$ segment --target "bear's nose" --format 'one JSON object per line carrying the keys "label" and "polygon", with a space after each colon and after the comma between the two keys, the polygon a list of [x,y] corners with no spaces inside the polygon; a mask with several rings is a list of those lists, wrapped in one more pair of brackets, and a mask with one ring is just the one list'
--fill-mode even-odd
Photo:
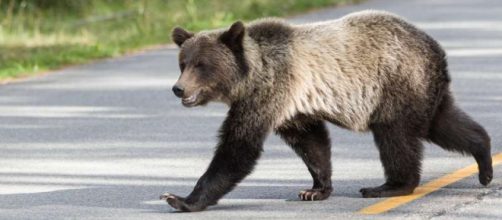
{"label": "bear's nose", "polygon": [[172,90],[177,97],[181,98],[183,95],[184,89],[176,85],[174,85],[172,89]]}

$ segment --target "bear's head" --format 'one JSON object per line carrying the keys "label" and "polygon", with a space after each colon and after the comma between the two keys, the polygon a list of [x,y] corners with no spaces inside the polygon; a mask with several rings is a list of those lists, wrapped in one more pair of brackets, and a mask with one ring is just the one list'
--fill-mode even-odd
{"label": "bear's head", "polygon": [[181,99],[184,106],[189,107],[206,104],[211,101],[218,101],[227,103],[231,103],[233,87],[237,86],[249,70],[244,55],[243,40],[245,36],[245,28],[243,23],[239,21],[232,25],[229,29],[222,31],[191,33],[177,26],[172,32],[172,40],[180,47],[179,60],[179,66],[181,71],[181,75],[176,83],[172,88],[175,95]]}

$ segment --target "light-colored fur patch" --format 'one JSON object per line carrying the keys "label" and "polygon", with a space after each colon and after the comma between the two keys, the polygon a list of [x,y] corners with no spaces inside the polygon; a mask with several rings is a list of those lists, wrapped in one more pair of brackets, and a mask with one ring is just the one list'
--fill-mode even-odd
{"label": "light-colored fur patch", "polygon": [[[412,44],[413,38],[409,39],[408,32],[399,23],[393,22],[397,18],[387,13],[371,11],[366,11],[349,15],[338,20],[294,26],[295,33],[291,48],[293,82],[290,87],[290,95],[280,121],[285,121],[300,113],[310,115],[320,114],[325,115],[335,120],[345,127],[357,131],[366,131],[372,119],[372,115],[378,106],[382,104],[382,94],[389,84],[397,88],[402,87],[403,93],[414,93],[418,96],[425,96],[427,81],[425,69],[427,61],[422,58],[420,48],[415,48]],[[382,118],[392,118],[392,112],[387,112],[378,115]],[[392,80],[401,80],[410,85],[396,85]],[[414,91],[407,91],[410,87]]]}

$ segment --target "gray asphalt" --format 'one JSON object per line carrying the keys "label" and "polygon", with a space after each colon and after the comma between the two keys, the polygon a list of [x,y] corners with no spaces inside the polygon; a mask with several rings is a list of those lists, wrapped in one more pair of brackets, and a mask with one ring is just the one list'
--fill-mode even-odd
{"label": "gray asphalt", "polygon": [[[187,195],[210,161],[216,140],[216,132],[225,115],[226,107],[216,103],[203,108],[185,109],[169,90],[179,73],[176,60],[177,49],[168,46],[157,50],[60,70],[50,74],[0,86],[0,219],[194,219],[305,218],[386,218],[441,219],[502,218],[502,167],[495,167],[495,177],[490,187],[482,187],[475,176],[469,177],[413,202],[377,216],[357,215],[358,210],[381,200],[360,198],[359,188],[383,183],[383,173],[371,135],[354,133],[330,126],[333,143],[333,177],[334,193],[328,200],[320,202],[299,202],[296,197],[298,190],[311,187],[311,180],[305,167],[289,148],[273,135],[266,142],[264,154],[253,174],[222,200],[219,205],[199,213],[177,213],[157,198],[161,193],[168,192]],[[454,92],[461,107],[487,128],[492,137],[493,153],[502,152],[502,33],[502,0],[447,0],[405,1],[371,0],[359,5],[317,11],[290,19],[297,23],[333,19],[353,11],[372,8],[387,10],[401,15],[425,30],[442,44],[448,52]],[[474,163],[472,158],[446,152],[435,146],[427,145],[423,169],[423,183]]]}

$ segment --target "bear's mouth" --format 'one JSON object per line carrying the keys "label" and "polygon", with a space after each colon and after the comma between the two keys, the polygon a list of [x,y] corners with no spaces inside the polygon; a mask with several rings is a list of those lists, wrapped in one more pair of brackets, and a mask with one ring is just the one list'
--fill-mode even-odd
{"label": "bear's mouth", "polygon": [[182,98],[182,104],[186,107],[191,107],[195,106],[198,100],[198,97],[200,93],[200,89],[193,93],[193,94],[188,97],[186,97]]}

